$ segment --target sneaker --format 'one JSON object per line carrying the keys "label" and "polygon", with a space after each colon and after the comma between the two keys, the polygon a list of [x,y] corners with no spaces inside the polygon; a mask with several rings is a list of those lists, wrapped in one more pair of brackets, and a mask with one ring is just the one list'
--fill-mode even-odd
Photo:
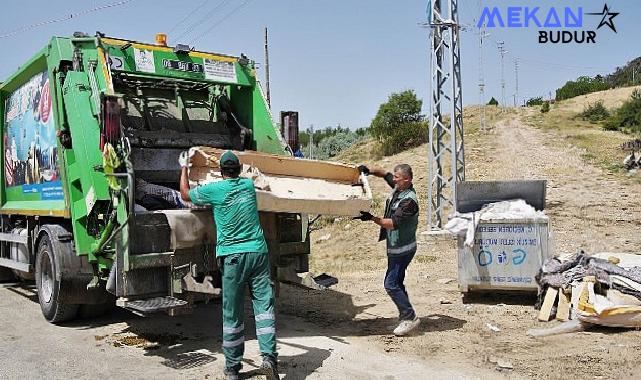
{"label": "sneaker", "polygon": [[240,380],[240,376],[239,372],[240,366],[236,366],[232,367],[229,367],[225,368],[224,372],[225,378],[227,380]]}
{"label": "sneaker", "polygon": [[261,366],[259,370],[261,374],[265,375],[267,380],[278,380],[280,379],[278,373],[277,367],[277,363],[269,359],[265,358],[264,358]]}
{"label": "sneaker", "polygon": [[412,320],[402,320],[398,326],[394,329],[393,333],[397,336],[404,336],[410,333],[410,332],[418,327],[420,323],[420,318],[416,317]]}

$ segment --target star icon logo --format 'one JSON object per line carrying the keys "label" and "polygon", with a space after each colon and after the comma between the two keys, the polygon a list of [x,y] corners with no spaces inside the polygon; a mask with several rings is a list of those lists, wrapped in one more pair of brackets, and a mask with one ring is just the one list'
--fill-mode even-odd
{"label": "star icon logo", "polygon": [[601,27],[605,25],[609,27],[613,31],[617,34],[616,28],[613,21],[613,18],[620,14],[617,12],[611,12],[606,2],[602,12],[592,13],[586,13],[589,15],[596,15],[603,16],[597,28],[598,31]]}

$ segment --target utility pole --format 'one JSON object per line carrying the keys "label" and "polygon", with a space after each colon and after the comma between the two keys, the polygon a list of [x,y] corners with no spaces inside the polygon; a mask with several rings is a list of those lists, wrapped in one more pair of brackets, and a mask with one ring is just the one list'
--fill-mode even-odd
{"label": "utility pole", "polygon": [[[484,74],[483,67],[483,41],[485,37],[489,37],[490,34],[486,32],[485,24],[483,24],[479,30],[479,85],[478,83],[479,91],[480,120],[480,130],[485,130],[486,115],[485,92]],[[479,16],[482,12],[482,2],[483,1],[479,0]]]}
{"label": "utility pole", "polygon": [[507,50],[505,50],[505,43],[502,41],[498,42],[497,42],[499,53],[501,57],[501,66],[500,64],[501,70],[501,107],[506,107],[505,90],[504,66],[504,56],[507,52]]}
{"label": "utility pole", "polygon": [[268,106],[271,110],[270,84],[269,67],[268,43],[268,30],[266,26],[264,29],[264,39],[265,61],[266,83],[266,98]]}
{"label": "utility pole", "polygon": [[314,145],[313,141],[314,133],[314,128],[312,123],[310,126],[310,131],[311,131],[310,135],[309,146],[309,158],[312,159],[313,159],[313,149]]}
{"label": "utility pole", "polygon": [[[430,38],[431,42],[430,69],[431,86],[429,136],[429,156],[428,169],[429,173],[428,192],[428,224],[431,230],[440,230],[443,225],[443,216],[447,215],[445,208],[449,207],[450,212],[456,212],[457,183],[465,180],[463,118],[460,55],[460,48],[458,16],[458,0],[446,0],[449,6],[447,10],[441,7],[442,0],[431,0],[429,23],[425,25],[431,28]],[[449,102],[450,120],[449,125],[444,125],[443,114],[443,107],[445,101]],[[445,64],[446,57],[449,62],[449,68]]]}
{"label": "utility pole", "polygon": [[519,102],[519,85],[518,76],[519,62],[517,57],[514,61],[515,69],[515,102],[514,106],[516,107],[518,102]]}

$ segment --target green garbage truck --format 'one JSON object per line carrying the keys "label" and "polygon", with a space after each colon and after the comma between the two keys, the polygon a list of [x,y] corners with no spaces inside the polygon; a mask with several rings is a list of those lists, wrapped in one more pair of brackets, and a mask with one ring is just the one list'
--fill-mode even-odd
{"label": "green garbage truck", "polygon": [[[151,44],[78,32],[71,37],[56,37],[0,85],[0,119],[4,167],[0,174],[0,274],[35,281],[43,317],[54,323],[71,320],[84,310],[91,312],[113,303],[141,314],[178,309],[192,304],[200,295],[213,296],[219,294],[215,255],[215,232],[210,210],[189,209],[175,196],[179,180],[178,155],[183,151],[195,146],[292,155],[272,119],[256,76],[255,62],[245,57],[201,52],[185,45]],[[264,212],[261,217],[269,247],[272,267],[293,273],[307,271],[310,247],[306,232],[307,217],[298,213]]]}

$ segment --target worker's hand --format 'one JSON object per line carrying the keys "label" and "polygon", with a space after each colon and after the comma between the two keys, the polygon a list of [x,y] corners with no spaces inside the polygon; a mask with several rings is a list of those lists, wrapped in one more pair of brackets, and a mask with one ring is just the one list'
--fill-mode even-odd
{"label": "worker's hand", "polygon": [[186,168],[190,167],[190,156],[188,152],[186,151],[182,151],[178,159],[181,168]]}
{"label": "worker's hand", "polygon": [[369,221],[373,219],[374,217],[375,216],[370,213],[365,211],[360,211],[361,215],[353,218],[353,219],[357,219],[363,221]]}
{"label": "worker's hand", "polygon": [[369,175],[370,173],[370,171],[368,167],[364,165],[359,165],[358,168],[359,172],[365,175]]}

